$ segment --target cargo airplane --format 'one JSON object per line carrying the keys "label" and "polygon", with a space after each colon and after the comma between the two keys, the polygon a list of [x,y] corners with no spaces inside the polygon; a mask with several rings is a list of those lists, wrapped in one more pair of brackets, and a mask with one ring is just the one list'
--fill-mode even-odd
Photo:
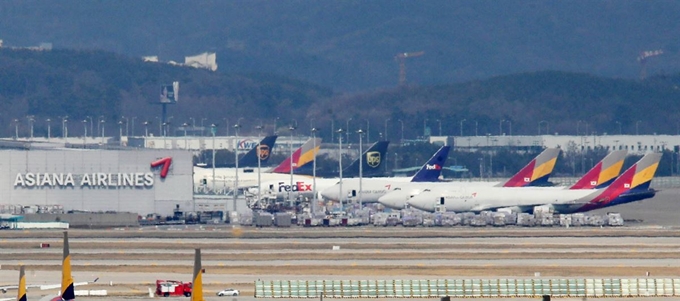
{"label": "cargo airplane", "polygon": [[[279,198],[283,198],[287,197],[290,191],[292,197],[296,197],[300,196],[312,199],[314,190],[318,193],[325,189],[334,185],[339,182],[339,178],[321,178],[317,177],[316,180],[308,176],[296,174],[294,169],[293,181],[291,186],[291,179],[289,175],[279,174],[277,179],[262,181],[260,188],[264,196]],[[343,182],[349,180],[344,178],[346,174],[349,177],[358,177],[360,164],[363,166],[362,175],[375,175],[384,165],[384,159],[389,141],[377,141],[362,154],[362,160],[356,158],[350,165],[343,169]],[[255,185],[248,190],[250,194],[256,194],[258,187]],[[310,160],[306,160],[305,166],[313,164],[313,156]],[[314,182],[316,182],[316,189],[314,189]]]}
{"label": "cargo airplane", "polygon": [[595,189],[566,189],[558,190],[547,187],[525,188],[485,187],[481,189],[473,187],[457,186],[442,187],[425,191],[409,200],[409,204],[416,208],[431,212],[444,209],[447,211],[466,212],[495,211],[501,209],[517,212],[531,212],[537,207],[547,207],[552,211],[566,214],[587,211],[650,198],[654,196],[656,191],[649,188],[662,155],[658,153],[651,153],[646,155],[628,169],[605,188]]}
{"label": "cargo airplane", "polygon": [[[557,149],[546,149],[528,164],[506,182],[494,184],[490,182],[461,182],[429,183],[426,185],[412,185],[405,187],[397,187],[392,191],[382,196],[378,201],[385,206],[395,209],[402,209],[406,207],[410,199],[419,194],[424,190],[457,185],[469,187],[470,186],[520,187],[527,187],[544,186],[553,170],[559,150],[556,152]],[[625,150],[618,150],[610,153],[601,161],[581,178],[577,183],[567,189],[586,189],[603,188],[610,184],[621,172],[627,151]],[[537,185],[530,179],[539,179],[539,184]],[[524,177],[529,174],[532,175],[528,182]],[[538,171],[533,168],[538,165],[540,167]],[[564,189],[564,187],[554,187],[554,189]]]}
{"label": "cargo airplane", "polygon": [[[435,179],[430,178],[426,180],[419,179],[417,174],[413,180],[401,178],[380,178],[363,180],[362,197],[364,202],[377,202],[387,194],[392,195],[383,204],[389,207],[402,210],[407,199],[428,187],[447,185],[504,186],[510,187],[515,186],[544,185],[548,180],[549,176],[553,169],[560,149],[553,148],[545,150],[534,159],[511,179],[503,183],[495,182],[438,182],[436,178],[440,176],[441,170],[450,149],[441,149],[421,168],[421,172],[427,170],[436,171]],[[343,182],[343,195],[356,195],[360,185],[356,178]],[[322,194],[325,198],[338,199],[339,187],[332,187],[324,190]]]}

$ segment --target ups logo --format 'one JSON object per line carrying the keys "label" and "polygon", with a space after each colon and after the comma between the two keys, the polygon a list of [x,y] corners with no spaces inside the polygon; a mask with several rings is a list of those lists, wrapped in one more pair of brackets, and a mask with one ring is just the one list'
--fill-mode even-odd
{"label": "ups logo", "polygon": [[368,152],[366,155],[366,159],[367,165],[373,168],[375,168],[379,166],[381,162],[381,156],[380,152],[374,151],[372,152]]}
{"label": "ups logo", "polygon": [[257,147],[258,151],[258,155],[261,160],[266,160],[270,155],[270,149],[268,145],[266,145],[262,144]]}

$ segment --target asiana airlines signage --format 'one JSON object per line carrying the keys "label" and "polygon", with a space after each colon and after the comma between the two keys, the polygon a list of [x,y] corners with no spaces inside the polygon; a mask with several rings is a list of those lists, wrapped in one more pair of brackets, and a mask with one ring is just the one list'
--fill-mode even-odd
{"label": "asiana airlines signage", "polygon": [[14,187],[152,187],[154,184],[154,174],[150,172],[143,173],[139,172],[135,173],[88,173],[84,174],[62,173],[32,173],[17,173],[14,182]]}

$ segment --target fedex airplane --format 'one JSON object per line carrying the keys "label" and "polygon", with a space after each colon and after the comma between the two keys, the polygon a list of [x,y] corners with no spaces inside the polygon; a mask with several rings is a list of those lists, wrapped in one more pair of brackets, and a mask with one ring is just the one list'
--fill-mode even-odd
{"label": "fedex airplane", "polygon": [[[303,196],[302,197],[312,198],[315,190],[319,193],[323,190],[334,185],[339,182],[339,178],[316,178],[316,180],[308,176],[294,174],[292,184],[290,175],[279,174],[277,179],[263,181],[260,187],[263,194],[270,197],[281,198],[286,198],[289,194],[293,197]],[[366,150],[362,155],[361,163],[363,166],[362,174],[377,174],[372,172],[382,170],[386,149],[387,151],[388,141],[378,141]],[[348,166],[343,171],[343,177],[347,173],[351,176],[358,176],[360,160],[356,159]],[[258,188],[255,186],[248,190],[251,194],[256,194]],[[314,162],[310,161],[304,165],[310,165]],[[316,190],[312,187],[316,181]],[[294,172],[299,170],[295,168]],[[343,182],[348,180],[344,178]]]}
{"label": "fedex airplane", "polygon": [[9,290],[18,289],[18,294],[16,299],[12,298],[0,299],[2,301],[16,300],[19,301],[26,301],[26,289],[34,287],[44,290],[60,287],[60,292],[58,296],[49,297],[49,300],[54,301],[66,301],[75,300],[75,294],[74,287],[85,285],[96,282],[99,278],[97,278],[90,282],[83,282],[75,283],[71,273],[71,260],[68,241],[68,232],[64,231],[63,246],[62,275],[61,284],[35,285],[26,285],[24,266],[20,266],[20,272],[19,285],[15,286],[4,286],[0,287],[0,291],[4,293]]}
{"label": "fedex airplane", "polygon": [[480,188],[460,186],[441,187],[423,192],[409,200],[410,205],[419,209],[432,212],[440,208],[444,208],[448,211],[467,212],[494,211],[500,209],[510,210],[514,212],[532,212],[535,207],[548,207],[558,213],[570,213],[583,212],[654,197],[656,191],[649,188],[661,158],[661,153],[651,153],[646,155],[605,188],[595,189],[563,189],[559,190],[544,187],[528,188],[488,187]]}
{"label": "fedex airplane", "polygon": [[[395,209],[402,209],[406,207],[410,199],[426,189],[432,189],[436,187],[446,187],[451,185],[472,186],[518,187],[527,187],[544,186],[553,170],[559,150],[557,149],[546,149],[516,174],[507,181],[502,183],[484,182],[460,182],[430,183],[427,185],[409,185],[409,187],[399,187],[381,197],[378,201],[385,206]],[[625,150],[619,150],[610,153],[571,187],[568,189],[585,189],[602,188],[608,185],[618,176],[621,171],[627,151]],[[524,175],[531,174],[531,178],[524,179]],[[539,167],[538,171],[534,170],[535,165]],[[556,189],[563,189],[563,187],[553,187]]]}

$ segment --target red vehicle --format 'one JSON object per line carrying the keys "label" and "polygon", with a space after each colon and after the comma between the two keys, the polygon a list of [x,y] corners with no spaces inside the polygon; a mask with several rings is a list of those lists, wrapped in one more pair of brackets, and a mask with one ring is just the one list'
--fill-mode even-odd
{"label": "red vehicle", "polygon": [[156,280],[156,295],[161,296],[167,297],[172,296],[183,296],[190,297],[192,293],[192,282],[184,282],[172,280]]}

